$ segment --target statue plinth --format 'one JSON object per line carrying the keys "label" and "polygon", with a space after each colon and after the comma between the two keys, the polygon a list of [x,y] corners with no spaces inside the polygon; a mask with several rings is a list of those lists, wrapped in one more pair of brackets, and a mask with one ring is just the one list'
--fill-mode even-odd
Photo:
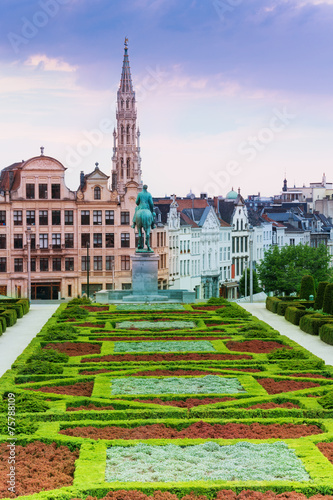
{"label": "statue plinth", "polygon": [[130,257],[132,261],[132,293],[136,295],[139,294],[141,295],[158,294],[158,262],[160,259],[159,255],[147,251],[145,252],[138,252]]}

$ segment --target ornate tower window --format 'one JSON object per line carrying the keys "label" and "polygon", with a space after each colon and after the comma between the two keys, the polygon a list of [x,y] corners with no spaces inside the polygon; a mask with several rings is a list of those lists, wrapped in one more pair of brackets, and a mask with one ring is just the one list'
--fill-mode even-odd
{"label": "ornate tower window", "polygon": [[127,158],[127,162],[126,173],[127,178],[129,179],[131,175],[130,162],[130,158]]}
{"label": "ornate tower window", "polygon": [[101,198],[101,190],[99,186],[95,186],[94,189],[94,199],[96,200],[100,200]]}

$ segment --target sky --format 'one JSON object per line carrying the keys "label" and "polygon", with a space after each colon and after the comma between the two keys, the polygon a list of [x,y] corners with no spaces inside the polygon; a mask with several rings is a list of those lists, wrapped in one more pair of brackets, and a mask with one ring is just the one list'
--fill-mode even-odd
{"label": "sky", "polygon": [[39,155],[43,145],[46,155],[56,158],[67,168],[65,180],[68,187],[74,190],[78,188],[80,171],[91,172],[97,161],[101,170],[110,176],[113,140],[112,131],[116,123],[116,93],[120,80],[125,36],[129,38],[129,53],[133,83],[136,92],[141,141],[143,179],[153,196],[185,196],[190,192],[225,196],[229,190],[240,188],[242,195],[257,194],[271,196],[280,192],[285,174],[291,187],[320,181],[325,171],[328,182],[333,181],[332,163],[333,87],[333,0],[28,0],[0,0],[0,133],[1,169],[13,163]]}

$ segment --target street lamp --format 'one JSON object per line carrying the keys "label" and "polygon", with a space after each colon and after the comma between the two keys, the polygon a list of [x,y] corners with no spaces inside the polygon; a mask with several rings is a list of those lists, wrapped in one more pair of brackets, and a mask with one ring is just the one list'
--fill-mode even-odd
{"label": "street lamp", "polygon": [[31,300],[31,227],[27,226],[26,230],[27,246],[28,251],[27,266],[27,285],[28,289],[27,292],[27,296],[30,304]]}
{"label": "street lamp", "polygon": [[90,293],[89,286],[89,278],[90,264],[89,247],[89,243],[87,243],[87,275],[87,297],[89,300],[89,291]]}
{"label": "street lamp", "polygon": [[253,233],[253,226],[250,225],[249,228],[250,233],[249,236],[249,247],[250,267],[250,303],[253,303],[253,237],[252,239]]}

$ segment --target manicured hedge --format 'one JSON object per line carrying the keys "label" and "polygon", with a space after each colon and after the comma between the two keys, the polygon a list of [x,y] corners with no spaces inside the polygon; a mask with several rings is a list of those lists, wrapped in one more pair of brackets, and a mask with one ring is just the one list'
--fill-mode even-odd
{"label": "manicured hedge", "polygon": [[11,309],[1,310],[0,308],[0,316],[4,317],[6,321],[6,326],[9,327],[14,325],[17,321],[17,313],[15,309]]}
{"label": "manicured hedge", "polygon": [[323,282],[319,282],[316,297],[314,307],[315,310],[319,310],[322,309],[323,305],[324,297],[325,290],[328,283],[327,281]]}
{"label": "manicured hedge", "polygon": [[302,278],[301,282],[300,295],[299,293],[300,299],[310,300],[309,299],[311,295],[315,298],[315,286],[313,277],[310,275],[304,275]]}
{"label": "manicured hedge", "polygon": [[290,322],[295,325],[299,325],[300,320],[304,315],[311,314],[310,312],[306,310],[305,306],[300,305],[300,306],[288,306],[285,312],[285,318]]}
{"label": "manicured hedge", "polygon": [[333,316],[318,314],[309,314],[301,317],[299,324],[300,328],[305,332],[314,335],[319,335],[319,328],[327,323],[333,322]]}
{"label": "manicured hedge", "polygon": [[323,303],[323,312],[327,314],[333,314],[333,284],[329,283],[326,287],[325,289]]}
{"label": "manicured hedge", "polygon": [[333,322],[331,323],[327,323],[321,326],[319,330],[319,335],[321,340],[328,344],[333,345]]}

